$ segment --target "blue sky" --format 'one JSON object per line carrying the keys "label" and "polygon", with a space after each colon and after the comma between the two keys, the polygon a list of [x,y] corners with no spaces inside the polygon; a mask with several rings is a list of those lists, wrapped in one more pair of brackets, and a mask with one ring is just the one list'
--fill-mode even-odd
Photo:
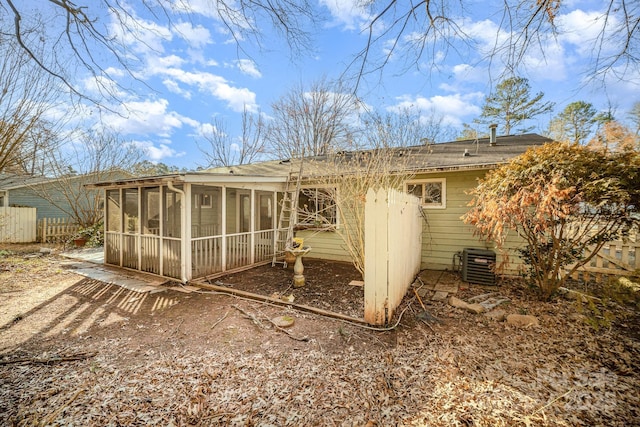
{"label": "blue sky", "polygon": [[[240,52],[211,10],[206,0],[191,0],[192,13],[172,15],[172,25],[156,21],[150,13],[132,2],[129,6],[141,25],[135,38],[121,32],[107,12],[101,21],[136,59],[129,67],[139,81],[134,80],[114,61],[107,63],[110,77],[121,86],[134,88],[133,92],[119,92],[120,102],[111,104],[111,109],[122,113],[105,112],[97,114],[89,108],[77,118],[90,126],[95,125],[96,117],[145,150],[148,160],[189,168],[200,166],[204,162],[195,142],[214,117],[224,118],[230,133],[239,133],[239,119],[243,108],[262,112],[268,120],[271,104],[295,85],[313,82],[323,77],[334,78],[339,76],[367,42],[363,26],[371,17],[368,12],[355,6],[358,0],[317,0],[317,8],[327,18],[313,29],[313,49],[305,50],[293,59],[285,42],[273,34],[266,33],[260,48],[247,39],[243,44],[244,52]],[[504,66],[497,57],[491,63],[483,57],[496,39],[506,35],[498,30],[502,1],[469,1],[465,16],[457,16],[459,24],[477,42],[473,48],[460,45],[460,50],[437,50],[424,56],[417,66],[406,68],[403,51],[396,52],[382,74],[373,74],[364,81],[359,93],[366,104],[381,112],[403,106],[418,108],[423,115],[441,115],[444,123],[460,130],[462,123],[469,123],[480,114],[483,100],[504,70]],[[583,100],[602,110],[612,107],[621,119],[640,97],[640,78],[637,68],[624,70],[624,79],[608,78],[604,87],[600,80],[590,81],[591,57],[598,26],[595,18],[603,8],[602,1],[564,1],[556,22],[562,33],[556,38],[550,36],[543,42],[544,55],[535,46],[521,61],[519,74],[529,79],[533,92],[544,91],[547,100],[556,102],[555,115],[569,102]],[[533,126],[545,127],[551,115],[532,122]],[[383,43],[374,47],[373,55],[382,55],[387,45]],[[96,85],[87,77],[83,89],[90,93]]]}

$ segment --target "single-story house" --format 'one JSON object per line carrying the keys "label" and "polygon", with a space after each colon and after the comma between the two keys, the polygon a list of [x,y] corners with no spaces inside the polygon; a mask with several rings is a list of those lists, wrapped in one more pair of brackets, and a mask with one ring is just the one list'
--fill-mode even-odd
{"label": "single-story house", "polygon": [[[183,281],[219,274],[272,261],[274,252],[283,251],[282,238],[287,231],[279,219],[284,194],[306,189],[296,200],[307,210],[325,210],[325,216],[332,224],[313,229],[313,222],[305,222],[295,233],[314,249],[306,257],[346,261],[351,259],[339,237],[332,230],[346,220],[335,213],[326,215],[327,207],[322,200],[313,200],[313,188],[322,191],[323,183],[317,176],[300,174],[300,160],[286,159],[193,172],[99,182],[90,186],[105,190],[105,264],[146,272]],[[411,178],[404,182],[403,190],[420,198],[424,214],[421,261],[421,268],[442,269],[451,268],[455,256],[468,247],[484,247],[474,235],[472,227],[464,224],[460,218],[467,210],[470,196],[466,194],[487,171],[506,162],[529,149],[551,141],[547,138],[534,134],[495,137],[493,132],[491,137],[392,149],[389,154],[403,157],[403,168],[411,170]],[[337,156],[320,156],[302,160],[322,166],[323,162],[335,164],[336,158],[355,155],[340,152]],[[362,162],[366,162],[366,156],[361,156]],[[335,192],[340,198],[340,188]]]}

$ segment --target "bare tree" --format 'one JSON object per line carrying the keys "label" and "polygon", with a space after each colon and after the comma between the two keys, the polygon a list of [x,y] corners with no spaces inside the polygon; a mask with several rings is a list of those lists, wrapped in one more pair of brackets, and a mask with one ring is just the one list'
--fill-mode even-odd
{"label": "bare tree", "polygon": [[[103,96],[116,97],[121,87],[113,86],[113,69],[105,65],[115,62],[135,76],[130,67],[139,60],[123,41],[126,37],[145,45],[145,33],[157,31],[137,14],[135,8],[124,2],[108,0],[89,1],[75,0],[43,0],[35,3],[12,0],[0,0],[0,34],[4,37],[12,37],[34,63],[67,86],[71,92],[96,102],[101,101],[87,95],[73,78],[79,70],[83,70],[94,78],[96,86]],[[160,24],[173,28],[175,18],[187,14],[201,14],[211,16],[237,44],[239,50],[246,54],[243,46],[250,43],[260,46],[264,43],[265,24],[282,36],[293,53],[308,51],[310,44],[310,31],[316,19],[315,10],[308,0],[213,0],[203,4],[187,1],[169,2],[162,0],[152,0],[137,3]],[[108,60],[104,62],[105,53]]]}
{"label": "bare tree", "polygon": [[[305,160],[304,175],[310,183],[321,182],[323,187],[303,190],[304,200],[313,200],[312,209],[301,202],[298,207],[298,217],[307,219],[306,223],[320,229],[331,228],[340,236],[356,268],[360,273],[364,275],[364,252],[365,236],[364,223],[366,196],[368,189],[392,188],[402,190],[405,182],[414,176],[412,165],[416,160],[412,154],[413,150],[424,150],[413,144],[418,133],[406,132],[406,114],[394,119],[384,116],[371,116],[366,132],[370,148],[351,152],[338,152],[320,158]],[[336,218],[339,222],[339,226],[335,228]]]}
{"label": "bare tree", "polygon": [[[357,270],[363,275],[365,256],[364,252],[365,234],[364,225],[366,194],[369,189],[389,188],[402,189],[405,181],[410,180],[414,173],[403,166],[410,160],[402,148],[394,147],[383,147],[375,149],[363,150],[352,153],[331,154],[326,160],[312,160],[306,164],[307,175],[313,181],[318,180],[323,183],[322,188],[302,190],[307,199],[315,199],[312,212],[305,205],[299,206],[298,218],[312,217],[314,228],[322,230],[330,227],[340,236]],[[340,221],[339,226],[335,228],[336,218]],[[312,241],[312,235],[308,240]]]}
{"label": "bare tree", "polygon": [[[104,14],[109,13],[119,31],[144,44],[144,32],[153,31],[134,11],[130,4],[109,0],[81,3],[68,0],[44,0],[36,3],[0,0],[0,14],[3,35],[13,37],[34,62],[63,82],[75,93],[82,92],[71,77],[81,67],[92,75],[102,92],[114,95],[114,89],[110,84],[110,71],[95,52],[104,52],[126,70],[135,59],[121,38],[113,36]],[[419,67],[424,60],[435,70],[439,68],[438,58],[453,51],[461,55],[478,48],[465,21],[475,3],[468,0],[423,0],[412,2],[363,0],[357,4],[366,12],[365,32],[368,38],[363,47],[355,56],[347,71],[355,74],[355,92],[366,75],[382,71],[394,57],[404,58],[406,67]],[[264,33],[271,30],[282,36],[294,55],[310,50],[312,28],[324,19],[322,7],[308,0],[213,0],[206,2],[148,0],[141,3],[147,12],[157,21],[170,27],[176,17],[186,14],[200,14],[210,16],[225,29],[245,55],[244,45],[251,44],[266,48]],[[546,44],[564,31],[555,21],[567,0],[507,0],[499,2],[501,15],[492,34],[495,41],[485,54],[492,60],[497,59],[505,63],[507,73],[515,73],[527,54],[540,49],[543,56]],[[638,43],[640,36],[640,4],[635,0],[606,0],[594,22],[598,29],[595,39],[584,41],[593,47],[589,75],[603,77],[610,73],[622,78],[618,73],[637,70],[639,54]],[[45,50],[39,51],[33,47],[39,38],[43,40]],[[37,28],[46,30],[32,37]],[[49,57],[41,52],[54,52]]]}
{"label": "bare tree", "polygon": [[241,135],[235,138],[228,132],[226,123],[223,119],[216,117],[211,124],[208,131],[202,133],[203,145],[198,144],[199,149],[205,157],[206,163],[203,167],[207,168],[211,167],[239,165],[250,163],[258,159],[258,157],[264,154],[265,140],[264,142],[265,124],[261,113],[253,114],[245,108],[242,114],[241,129]]}
{"label": "bare tree", "polygon": [[366,112],[361,115],[361,130],[357,135],[360,147],[374,147],[378,148],[389,147],[404,147],[430,144],[450,139],[454,134],[453,130],[443,124],[443,116],[433,111],[423,116],[418,109],[406,107],[397,109],[383,114],[375,112]]}
{"label": "bare tree", "polygon": [[636,101],[633,105],[631,109],[628,113],[628,117],[631,122],[633,129],[634,130],[636,135],[640,136],[640,101]]}
{"label": "bare tree", "polygon": [[53,170],[53,179],[31,186],[34,192],[65,213],[77,223],[84,227],[92,226],[101,220],[103,214],[101,194],[99,190],[89,190],[82,187],[86,184],[122,178],[131,170],[141,156],[140,151],[133,145],[125,142],[116,134],[108,130],[82,132],[72,141],[49,153],[48,162]]}
{"label": "bare tree", "polygon": [[10,41],[0,35],[0,171],[23,172],[25,163],[34,153],[30,151],[29,146],[43,129],[54,127],[52,122],[45,123],[45,117],[47,112],[55,107],[56,85],[53,78],[42,70],[31,63],[25,54]]}
{"label": "bare tree", "polygon": [[269,144],[269,149],[277,158],[294,158],[304,156],[324,155],[349,148],[353,142],[353,121],[357,119],[357,115],[359,104],[353,96],[339,83],[330,83],[325,78],[312,84],[307,89],[301,84],[293,88],[272,105],[272,114],[273,118],[269,125],[266,137]]}
{"label": "bare tree", "polygon": [[[370,18],[366,24],[367,42],[355,57],[348,70],[355,76],[355,87],[359,86],[366,75],[380,72],[396,57],[404,59],[406,68],[414,67],[419,68],[424,61],[433,69],[438,70],[441,55],[454,51],[460,54],[479,49],[465,21],[470,14],[468,9],[475,5],[467,0],[423,0],[409,3],[392,0],[381,2],[370,0],[363,3],[368,9]],[[491,62],[498,60],[504,63],[506,73],[515,73],[524,61],[525,56],[533,51],[539,51],[543,56],[548,42],[563,34],[563,28],[557,25],[556,20],[562,7],[566,0],[541,0],[534,2],[519,0],[506,0],[499,3],[501,15],[497,20],[497,26],[490,35],[496,40],[486,53]],[[622,78],[621,72],[637,70],[639,61],[640,21],[640,4],[635,0],[606,0],[593,24],[598,30],[594,40],[584,40],[593,47],[589,75],[603,78],[609,74]]]}

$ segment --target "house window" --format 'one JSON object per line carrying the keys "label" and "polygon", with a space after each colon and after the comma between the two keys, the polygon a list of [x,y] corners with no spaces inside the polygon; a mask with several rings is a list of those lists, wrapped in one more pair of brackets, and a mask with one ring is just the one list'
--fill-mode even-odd
{"label": "house window", "polygon": [[212,202],[212,198],[211,194],[202,193],[197,195],[196,196],[196,207],[205,208],[212,208],[213,204]]}
{"label": "house window", "polygon": [[442,208],[440,209],[446,208],[446,179],[426,179],[424,180],[420,180],[410,181],[405,184],[405,191],[421,199],[422,206],[426,208]]}
{"label": "house window", "polygon": [[301,190],[298,200],[298,214],[297,226],[305,228],[320,228],[329,227],[337,225],[337,212],[335,200],[336,188],[309,188]]}

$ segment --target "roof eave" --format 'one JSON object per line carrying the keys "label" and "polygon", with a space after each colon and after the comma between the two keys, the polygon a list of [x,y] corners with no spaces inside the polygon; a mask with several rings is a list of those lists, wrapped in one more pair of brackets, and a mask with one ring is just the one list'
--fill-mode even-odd
{"label": "roof eave", "polygon": [[111,188],[126,187],[163,185],[169,182],[176,183],[195,183],[210,184],[217,183],[222,184],[247,183],[286,183],[287,176],[266,176],[244,175],[222,174],[193,173],[191,174],[167,175],[161,176],[110,181],[88,184],[85,185],[86,188]]}

